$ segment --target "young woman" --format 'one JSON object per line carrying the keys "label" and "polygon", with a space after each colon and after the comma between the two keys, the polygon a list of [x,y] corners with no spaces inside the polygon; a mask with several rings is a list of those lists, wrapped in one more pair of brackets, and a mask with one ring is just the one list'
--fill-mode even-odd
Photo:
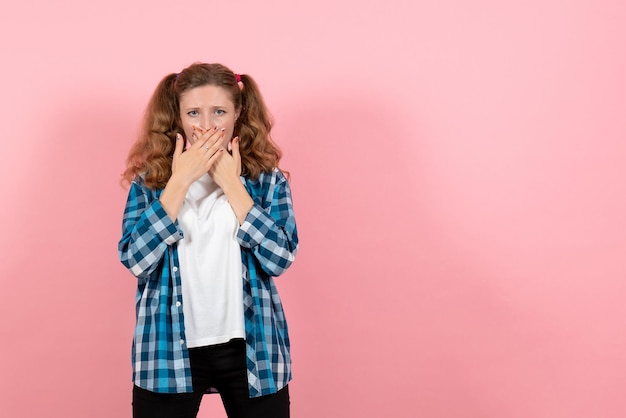
{"label": "young woman", "polygon": [[123,233],[119,245],[120,260],[138,280],[136,299],[136,327],[133,342],[133,417],[196,417],[204,393],[219,392],[229,417],[289,417],[288,383],[291,379],[290,343],[283,309],[273,280],[292,264],[297,250],[298,241],[290,188],[286,177],[277,167],[282,154],[270,138],[271,122],[257,85],[249,75],[237,75],[221,64],[194,64],[179,73],[166,76],[159,84],[148,105],[141,135],[130,151],[124,178],[130,185],[123,221]]}

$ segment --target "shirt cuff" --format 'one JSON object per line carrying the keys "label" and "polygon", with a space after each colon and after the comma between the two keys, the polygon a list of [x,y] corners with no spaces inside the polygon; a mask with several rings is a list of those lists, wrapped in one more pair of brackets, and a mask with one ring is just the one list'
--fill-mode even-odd
{"label": "shirt cuff", "polygon": [[243,223],[240,227],[237,233],[237,239],[242,247],[252,248],[260,244],[267,234],[274,221],[258,204],[254,204],[248,213]]}
{"label": "shirt cuff", "polygon": [[150,222],[155,234],[168,245],[171,245],[184,237],[182,230],[178,227],[177,223],[173,222],[163,207],[160,201],[156,200],[146,211],[146,215]]}

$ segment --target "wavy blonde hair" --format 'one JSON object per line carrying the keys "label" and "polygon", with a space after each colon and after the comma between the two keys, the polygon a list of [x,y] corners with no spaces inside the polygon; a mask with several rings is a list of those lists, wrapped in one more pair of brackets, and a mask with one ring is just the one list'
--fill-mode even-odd
{"label": "wavy blonde hair", "polygon": [[236,75],[228,68],[220,64],[195,63],[177,74],[173,73],[164,77],[158,85],[148,104],[139,137],[132,147],[127,158],[126,169],[122,175],[124,182],[129,183],[141,175],[146,185],[152,189],[164,188],[171,175],[172,160],[175,147],[176,134],[185,135],[181,124],[179,104],[181,95],[188,90],[205,85],[221,86],[228,92],[236,110],[240,110],[240,114],[234,125],[234,135],[239,136],[242,167],[242,175],[255,180],[263,172],[268,172],[278,167],[282,153],[271,137],[272,121],[257,84],[249,75],[241,74],[240,79],[244,88],[239,87]]}

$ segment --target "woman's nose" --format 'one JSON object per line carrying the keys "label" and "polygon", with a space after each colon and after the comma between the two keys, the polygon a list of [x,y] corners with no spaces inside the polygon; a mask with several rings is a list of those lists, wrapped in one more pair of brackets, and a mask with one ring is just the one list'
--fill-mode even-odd
{"label": "woman's nose", "polygon": [[209,116],[205,116],[201,118],[199,126],[201,129],[206,131],[207,130],[211,129],[213,126],[213,124],[211,119]]}

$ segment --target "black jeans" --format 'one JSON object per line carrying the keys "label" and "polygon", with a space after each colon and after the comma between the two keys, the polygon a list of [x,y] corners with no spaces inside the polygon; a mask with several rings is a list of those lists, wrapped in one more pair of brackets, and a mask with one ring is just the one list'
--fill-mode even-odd
{"label": "black jeans", "polygon": [[248,392],[245,344],[243,340],[239,339],[223,344],[198,348],[193,348],[189,350],[194,392],[179,394],[164,394],[148,391],[135,386],[133,390],[133,418],[195,418],[198,413],[203,394],[212,387],[218,390],[229,418],[289,418],[290,412],[290,400],[287,386],[274,394],[250,399]]}

